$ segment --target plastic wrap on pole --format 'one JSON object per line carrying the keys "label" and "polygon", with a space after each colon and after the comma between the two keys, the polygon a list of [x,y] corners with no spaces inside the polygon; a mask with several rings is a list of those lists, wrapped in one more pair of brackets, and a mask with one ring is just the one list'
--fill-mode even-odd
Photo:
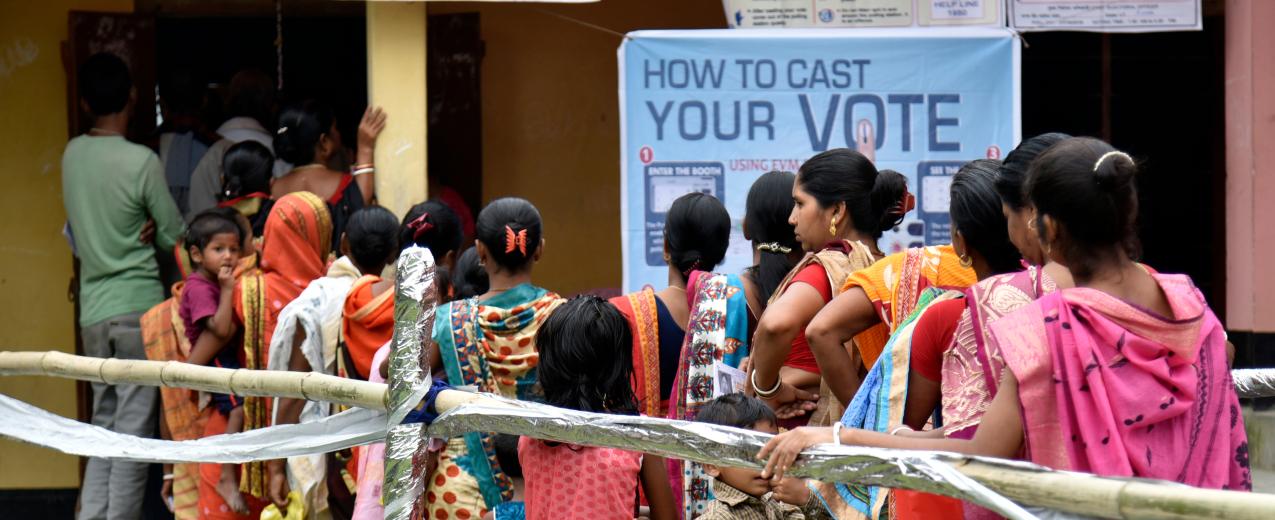
{"label": "plastic wrap on pole", "polygon": [[386,440],[386,453],[383,490],[386,519],[408,519],[422,516],[415,510],[426,479],[424,463],[428,442],[420,425],[400,425],[403,419],[425,396],[432,381],[425,350],[432,333],[437,298],[434,261],[430,250],[413,246],[401,253],[396,267],[395,324],[389,370],[388,423],[390,432]]}
{"label": "plastic wrap on pole", "polygon": [[144,438],[119,433],[66,418],[4,395],[0,394],[0,436],[80,456],[158,463],[183,462],[239,463],[329,452],[378,441],[385,437],[385,412],[368,409],[352,409],[314,422],[274,426],[231,435],[218,435],[190,441],[171,441]]}
{"label": "plastic wrap on pole", "polygon": [[[701,423],[634,416],[619,416],[575,411],[484,395],[484,401],[497,400],[499,404],[474,403],[462,405],[443,414],[429,428],[429,436],[450,437],[473,431],[481,431],[523,435],[552,441],[627,449],[698,462],[761,469],[755,454],[771,436],[764,433]],[[1011,519],[1030,519],[1035,517],[1016,504],[957,471],[948,462],[964,461],[970,457],[938,452],[902,451],[860,447],[821,445],[806,450],[790,472],[795,476],[831,482],[851,482],[888,487],[898,487],[945,495],[975,502]],[[1036,468],[1033,464],[1010,464],[1018,468]]]}
{"label": "plastic wrap on pole", "polygon": [[1275,369],[1240,369],[1231,371],[1238,397],[1245,398],[1275,397]]}

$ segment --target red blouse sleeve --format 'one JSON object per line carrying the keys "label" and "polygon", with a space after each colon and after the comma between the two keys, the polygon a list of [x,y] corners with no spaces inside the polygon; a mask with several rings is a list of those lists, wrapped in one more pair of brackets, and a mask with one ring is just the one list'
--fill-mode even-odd
{"label": "red blouse sleeve", "polygon": [[911,369],[933,381],[941,381],[943,354],[952,341],[954,333],[966,303],[964,299],[953,299],[932,304],[918,319],[912,336]]}
{"label": "red blouse sleeve", "polygon": [[818,291],[825,303],[830,302],[832,298],[832,288],[825,268],[821,264],[813,263],[801,269],[793,278],[792,283],[802,282],[809,285]]}

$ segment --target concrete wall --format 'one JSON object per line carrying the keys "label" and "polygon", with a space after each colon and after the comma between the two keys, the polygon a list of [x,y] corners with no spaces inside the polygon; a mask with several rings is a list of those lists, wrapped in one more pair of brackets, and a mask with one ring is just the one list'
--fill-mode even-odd
{"label": "concrete wall", "polygon": [[[65,219],[61,196],[61,156],[67,140],[65,82],[60,46],[67,37],[69,11],[132,11],[132,0],[45,0],[0,3],[0,115],[0,164],[6,178],[0,194],[0,276],[0,346],[6,349],[74,350],[74,310],[66,295],[72,272],[70,251],[60,232]],[[7,441],[0,441],[0,488],[63,488],[79,486],[77,458]],[[23,377],[0,377],[0,392],[69,417],[76,417],[75,383],[64,379]]]}
{"label": "concrete wall", "polygon": [[619,287],[621,281],[618,81],[617,54],[621,36],[554,16],[567,16],[620,33],[639,29],[710,28],[726,27],[721,3],[714,0],[608,0],[594,4],[564,6],[462,3],[429,3],[429,13],[480,12],[481,33],[487,47],[482,69],[483,201],[514,194],[536,203],[546,223],[546,254],[535,272],[536,282],[564,294],[600,287]]}
{"label": "concrete wall", "polygon": [[1227,329],[1265,333],[1275,332],[1275,272],[1271,268],[1275,252],[1275,207],[1268,202],[1275,196],[1275,51],[1275,33],[1270,30],[1275,21],[1275,3],[1267,0],[1231,0],[1226,3],[1226,53],[1225,57],[1227,170],[1226,199],[1227,241]]}

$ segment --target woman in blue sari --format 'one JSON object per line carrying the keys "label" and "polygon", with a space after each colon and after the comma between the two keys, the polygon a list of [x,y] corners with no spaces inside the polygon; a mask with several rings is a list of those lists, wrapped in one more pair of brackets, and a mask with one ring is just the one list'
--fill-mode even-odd
{"label": "woman in blue sari", "polygon": [[[528,201],[517,198],[504,198],[491,202],[478,216],[476,246],[480,263],[487,272],[490,283],[487,292],[474,298],[454,301],[438,307],[433,330],[433,340],[438,346],[433,366],[444,370],[448,380],[453,386],[472,386],[478,390],[521,400],[540,400],[536,368],[539,360],[534,341],[537,330],[553,310],[565,301],[557,294],[531,284],[531,272],[543,252],[542,225],[538,210]],[[428,482],[426,497],[429,518],[478,518],[501,503],[513,500],[513,480],[503,471],[496,455],[496,436],[488,433],[470,433],[448,441]]]}

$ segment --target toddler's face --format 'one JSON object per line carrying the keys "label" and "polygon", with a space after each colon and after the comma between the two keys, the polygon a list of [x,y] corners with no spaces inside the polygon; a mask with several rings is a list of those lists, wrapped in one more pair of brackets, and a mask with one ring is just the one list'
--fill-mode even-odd
{"label": "toddler's face", "polygon": [[235,233],[220,233],[213,236],[201,252],[201,258],[196,259],[204,270],[215,275],[223,267],[229,267],[233,269],[239,261],[240,253],[240,245],[238,237]]}
{"label": "toddler's face", "polygon": [[[710,465],[706,467],[706,473],[739,490],[755,497],[760,497],[771,491],[770,480],[761,477],[760,470],[730,467],[719,467]],[[774,434],[778,433],[777,425],[769,421],[761,421],[755,424],[750,428],[756,431]]]}

